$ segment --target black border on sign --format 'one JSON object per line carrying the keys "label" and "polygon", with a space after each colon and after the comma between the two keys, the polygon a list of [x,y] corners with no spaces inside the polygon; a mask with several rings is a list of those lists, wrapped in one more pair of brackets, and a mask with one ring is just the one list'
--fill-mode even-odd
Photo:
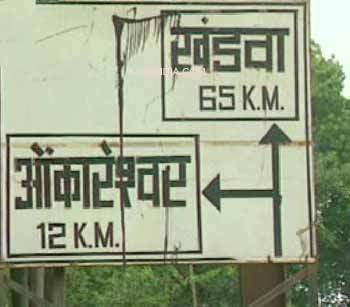
{"label": "black border on sign", "polygon": [[3,88],[2,87],[2,67],[0,67],[0,261],[4,260],[3,259],[3,252],[2,248],[3,244],[3,236],[2,238],[3,231],[3,227],[2,223],[3,219],[2,212],[1,207],[2,209],[3,193],[3,179],[2,181],[3,173],[2,175],[3,169],[3,159],[2,154],[3,150],[2,145],[2,123],[3,125],[2,118],[2,107],[1,109],[2,103],[2,92]]}
{"label": "black border on sign", "polygon": [[[309,115],[310,117],[309,107],[309,103],[311,107],[310,95],[309,82],[305,81],[305,118],[306,145],[307,171],[308,197],[309,209],[309,229],[310,253],[311,257],[317,257],[317,252],[314,245],[315,233],[315,229],[313,225],[312,191],[311,180],[311,163],[310,152],[312,149],[310,148],[312,137],[312,125],[310,128],[310,122]],[[309,80],[307,79],[310,78],[309,71],[310,64],[307,58],[308,39],[307,41],[308,36],[305,33],[304,38],[304,60],[305,80]],[[307,26],[307,9],[305,4],[304,7],[304,14],[303,18],[304,22],[304,32],[310,35],[307,31],[306,24]]]}
{"label": "black border on sign", "polygon": [[[299,39],[298,26],[297,20],[298,20],[298,9],[268,9],[264,10],[258,9],[240,9],[238,10],[162,10],[161,14],[161,68],[164,72],[165,67],[164,21],[163,20],[163,16],[177,13],[186,15],[187,14],[212,14],[257,13],[284,13],[293,14],[294,20],[294,59],[295,57],[294,66],[294,82],[295,110],[294,115],[290,117],[245,117],[247,118],[239,117],[167,117],[166,112],[166,93],[165,88],[166,78],[164,73],[161,74],[161,91],[162,121],[206,121],[210,122],[215,121],[276,121],[280,120],[287,121],[299,121],[299,104],[300,100],[299,95],[299,72],[298,68],[299,64],[299,48],[298,43]],[[303,35],[306,36],[306,28]]]}
{"label": "black border on sign", "polygon": [[274,6],[283,6],[287,5],[290,6],[294,6],[305,5],[305,2],[301,1],[295,2],[239,2],[226,2],[222,1],[214,2],[197,1],[199,2],[191,1],[183,1],[179,0],[169,1],[146,1],[124,0],[126,1],[112,0],[108,1],[108,0],[97,1],[79,0],[76,1],[72,0],[36,0],[36,4],[41,5],[109,5],[111,6],[116,4],[121,5],[200,5],[204,6],[217,5],[231,6],[250,5],[258,6],[260,5],[265,6],[269,5]]}
{"label": "black border on sign", "polygon": [[[298,7],[303,9],[304,15],[304,26],[303,24],[304,33],[307,33],[307,5],[305,1],[291,2],[240,2],[240,3],[226,1],[216,2],[200,1],[202,2],[180,1],[155,1],[151,2],[143,1],[120,1],[116,0],[94,1],[87,1],[81,0],[77,1],[71,0],[58,0],[54,1],[44,0],[36,0],[37,5],[63,5],[67,6],[82,5],[108,5],[112,7],[117,4],[121,6],[134,5],[146,6],[155,5],[169,5],[173,6],[182,5],[205,6],[221,6],[225,7],[246,6],[265,6]],[[306,169],[308,182],[307,186],[308,190],[308,204],[310,244],[310,251],[311,257],[317,257],[317,252],[314,248],[313,210],[312,205],[313,198],[312,195],[311,174],[310,144],[312,134],[310,130],[309,108],[310,100],[309,94],[310,90],[307,77],[309,77],[307,54],[308,46],[308,36],[304,35],[304,50],[305,82],[304,86],[305,90],[305,129],[307,145],[306,146],[307,170]],[[121,259],[77,259],[59,260],[45,259],[53,257],[43,257],[39,260],[18,260],[6,259],[5,265],[19,266],[29,264],[43,265],[47,263],[54,264],[64,264],[69,265],[90,264],[120,264],[124,261]],[[175,259],[147,259],[142,258],[134,259],[128,259],[127,262],[131,263],[186,263],[190,262],[205,263],[209,262],[213,263],[226,261],[232,263],[241,263],[238,258],[230,257],[196,258],[192,257],[186,258],[179,257]],[[303,263],[307,262],[307,258],[297,259],[284,261],[280,263]],[[2,163],[9,157],[5,158],[0,155],[1,169],[8,175],[9,170],[4,168]],[[258,263],[266,263],[271,261],[262,257],[255,260]],[[0,192],[5,200],[9,192],[7,187],[4,193]],[[0,227],[1,239],[6,237],[1,226]],[[0,215],[4,221],[3,205],[0,210]],[[2,125],[2,107],[0,98],[0,109],[1,123]],[[8,144],[6,135],[6,153],[8,150]],[[2,249],[4,241],[0,247],[2,256],[4,256]],[[50,136],[53,134],[39,134],[42,136]],[[80,134],[88,136],[90,134]],[[2,138],[0,133],[0,139]]]}
{"label": "black border on sign", "polygon": [[[227,261],[231,261],[233,262],[239,260],[235,258],[225,257],[220,258],[177,258],[157,259],[150,259],[146,258],[140,259],[141,258],[135,259],[127,259],[126,262],[131,264],[135,263],[139,264],[140,263],[148,263],[146,262],[161,264],[177,264],[193,262],[201,262],[205,263],[210,262],[215,263]],[[124,261],[121,259],[109,259],[101,260],[97,259],[85,260],[76,259],[64,260],[54,260],[42,258],[41,260],[16,261],[9,261],[5,264],[13,264],[17,265],[26,264],[40,264],[44,263],[59,264],[68,264],[73,267],[75,263],[78,267],[80,264],[107,263],[114,264],[118,263],[118,264]],[[266,260],[266,263],[272,263],[268,260]]]}
{"label": "black border on sign", "polygon": [[[10,236],[10,157],[10,140],[17,137],[25,138],[26,137],[39,137],[43,138],[48,137],[105,137],[118,137],[121,135],[115,134],[23,134],[17,133],[19,134],[7,134],[6,137],[7,163],[6,167],[7,169],[7,176],[6,180],[7,186],[7,203],[6,201],[7,215],[6,225],[7,233],[7,252],[8,258],[39,257],[71,256],[100,256],[123,255],[123,252],[88,252],[66,253],[25,253],[15,254],[11,253]],[[195,190],[197,201],[197,225],[198,249],[185,251],[159,251],[125,252],[126,255],[168,255],[191,254],[203,254],[201,212],[201,198],[200,175],[200,156],[199,135],[193,134],[124,134],[123,137],[164,138],[189,138],[193,139],[196,183],[196,190]],[[63,260],[63,262],[72,262],[69,260]],[[91,260],[87,260],[88,263]]]}

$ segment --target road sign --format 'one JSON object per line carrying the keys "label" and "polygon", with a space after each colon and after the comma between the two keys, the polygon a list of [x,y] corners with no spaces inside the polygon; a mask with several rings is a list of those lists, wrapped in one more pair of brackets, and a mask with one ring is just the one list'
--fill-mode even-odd
{"label": "road sign", "polygon": [[[59,1],[67,6],[29,4],[30,12],[15,23],[9,16],[15,4],[5,3],[0,19],[8,30],[0,36],[6,42],[0,53],[1,77],[1,223],[1,254],[3,263],[18,265],[26,263],[77,263],[221,262],[313,262],[316,256],[314,226],[314,194],[312,168],[311,110],[309,95],[309,42],[307,5],[303,2],[214,2],[149,4],[136,7],[125,5],[119,7],[90,5],[88,1],[72,6],[73,1]],[[25,37],[20,38],[17,28],[27,28]],[[26,57],[19,56],[19,50],[26,50]],[[59,18],[57,12],[64,14],[65,18]]]}

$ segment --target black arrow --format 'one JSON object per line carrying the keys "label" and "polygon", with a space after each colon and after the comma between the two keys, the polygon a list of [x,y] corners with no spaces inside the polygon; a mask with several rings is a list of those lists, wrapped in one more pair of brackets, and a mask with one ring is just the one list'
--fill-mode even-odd
{"label": "black arrow", "polygon": [[269,198],[273,197],[273,190],[221,190],[220,175],[219,173],[208,185],[203,191],[203,195],[216,207],[218,211],[221,211],[221,199],[224,198]]}
{"label": "black arrow", "polygon": [[208,185],[203,191],[203,195],[216,207],[218,211],[221,211],[221,198],[267,198],[272,197],[273,201],[274,232],[275,257],[282,257],[281,223],[281,205],[282,197],[280,191],[280,156],[279,145],[287,144],[291,142],[290,138],[274,123],[259,143],[263,145],[271,144],[272,148],[272,172],[273,176],[272,185],[273,186],[271,190],[221,190],[220,175],[219,173]]}
{"label": "black arrow", "polygon": [[274,237],[275,257],[282,257],[282,240],[281,236],[282,232],[281,227],[281,208],[282,196],[280,192],[280,155],[279,146],[285,144],[291,143],[290,139],[275,123],[269,130],[263,138],[261,139],[260,144],[265,144],[263,145],[271,144],[272,148],[272,158],[273,190],[273,208],[274,230]]}

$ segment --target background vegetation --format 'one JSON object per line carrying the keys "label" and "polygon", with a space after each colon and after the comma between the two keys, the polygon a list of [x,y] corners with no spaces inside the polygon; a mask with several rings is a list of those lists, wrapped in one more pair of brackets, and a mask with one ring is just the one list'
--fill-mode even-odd
{"label": "background vegetation", "polygon": [[[318,157],[319,197],[319,217],[318,224],[320,236],[320,272],[318,276],[318,296],[323,306],[350,306],[350,101],[342,96],[343,83],[345,78],[342,68],[334,57],[328,59],[323,56],[319,46],[313,43],[312,52],[313,72],[312,97],[315,127],[315,150]],[[91,269],[77,269],[67,270],[68,306],[109,307],[113,306],[134,307],[150,307],[154,306],[171,307],[193,306],[193,294],[188,266],[169,266],[155,267],[144,266],[140,267]],[[213,307],[240,306],[240,298],[238,268],[233,266],[213,266],[203,265],[195,267],[194,278],[199,306]],[[300,284],[291,294],[291,300],[294,307],[304,307],[308,305],[308,294],[310,290],[308,284]]]}
{"label": "background vegetation", "polygon": [[[312,44],[312,95],[315,129],[314,133],[317,167],[319,207],[317,225],[319,230],[320,240],[319,252],[320,256],[320,271],[313,283],[301,283],[289,295],[291,307],[314,307],[316,303],[310,303],[310,293],[315,293],[322,307],[343,307],[350,306],[350,100],[342,96],[343,83],[345,78],[342,68],[334,57],[328,59],[324,57],[318,45]],[[69,307],[225,307],[240,307],[239,271],[237,266],[200,265],[195,267],[193,275],[188,265],[170,265],[166,266],[143,266],[104,268],[66,269],[66,302]],[[0,306],[10,306],[10,295],[4,288],[0,288]],[[289,275],[298,270],[302,266],[288,266]],[[197,306],[193,303],[197,300]]]}

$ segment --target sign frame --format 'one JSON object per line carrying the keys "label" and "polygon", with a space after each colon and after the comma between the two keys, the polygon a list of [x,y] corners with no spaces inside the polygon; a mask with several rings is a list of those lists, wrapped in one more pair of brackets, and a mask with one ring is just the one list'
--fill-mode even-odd
{"label": "sign frame", "polygon": [[[211,2],[195,1],[191,2],[185,1],[167,1],[163,2],[159,1],[113,1],[104,1],[44,0],[37,0],[37,5],[112,5],[116,4],[121,5],[180,5],[203,6],[207,7],[214,6],[224,6],[227,11],[229,7],[249,5],[261,6],[285,6],[304,6],[304,61],[305,71],[301,73],[305,75],[305,120],[306,152],[308,184],[310,240],[310,249],[311,257],[302,259],[291,259],[288,261],[268,258],[257,261],[255,263],[268,263],[272,262],[281,263],[313,263],[317,261],[317,255],[315,249],[315,229],[314,214],[312,204],[312,193],[311,180],[313,170],[311,161],[312,157],[311,138],[311,116],[309,113],[311,101],[310,96],[310,65],[308,57],[309,40],[308,23],[308,7],[306,1],[284,2],[251,2],[247,1],[237,2]],[[0,266],[9,267],[37,266],[50,265],[64,266],[69,265],[95,265],[99,264],[118,265],[122,264],[125,260],[121,259],[105,260],[95,260],[91,259],[85,260],[51,260],[39,260],[19,261],[13,261],[0,263]],[[148,263],[156,264],[163,263],[235,263],[248,263],[255,262],[253,259],[239,260],[231,258],[194,258],[178,259],[174,260],[170,259],[143,259],[127,259],[126,262],[139,264]],[[209,119],[215,121],[245,121],[245,119],[232,119],[221,118],[217,119]],[[175,121],[180,119],[172,119],[166,118],[164,110],[164,102],[162,99],[163,116],[162,121]],[[299,112],[297,107],[295,118],[287,119],[283,118],[283,121],[295,121],[299,120]],[[208,119],[202,119],[185,118],[180,121],[208,121]],[[189,134],[188,136],[194,137],[198,144],[199,134]],[[8,147],[8,139],[16,134],[8,134],[6,138],[7,149]],[[276,118],[263,119],[269,121],[277,121],[282,119]],[[107,136],[104,134],[90,134],[90,136]],[[33,134],[17,134],[20,136],[34,136]],[[297,105],[302,107],[303,103],[298,99]],[[263,120],[261,119],[249,118],[248,121]],[[50,132],[41,136],[54,136]],[[201,187],[199,181],[200,193],[202,193],[203,186]],[[66,134],[72,136],[81,136],[77,134]],[[177,136],[167,134],[157,136]],[[127,133],[123,134],[123,136],[134,135]],[[0,110],[2,99],[0,94]],[[4,214],[0,209],[0,217]],[[299,79],[296,79],[296,84],[299,84]],[[0,85],[2,75],[0,72]],[[202,250],[202,237],[200,245]],[[1,251],[1,259],[3,256],[3,251]],[[1,233],[0,240],[4,237]],[[187,11],[179,8],[179,11]],[[199,196],[199,207],[201,201]],[[5,158],[0,157],[1,161]],[[0,143],[1,141],[1,132],[0,134]],[[148,136],[146,134],[139,136]],[[36,133],[35,136],[41,135]]]}

